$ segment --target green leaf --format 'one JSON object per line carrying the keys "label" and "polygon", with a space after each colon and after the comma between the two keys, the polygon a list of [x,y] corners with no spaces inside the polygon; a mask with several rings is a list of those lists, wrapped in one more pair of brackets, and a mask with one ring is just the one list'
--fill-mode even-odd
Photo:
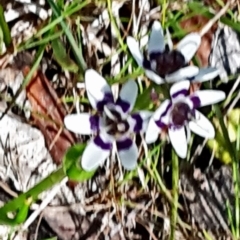
{"label": "green leaf", "polygon": [[78,71],[78,67],[76,63],[68,56],[65,50],[65,48],[60,39],[56,39],[51,42],[51,45],[53,49],[53,55],[55,59],[64,70],[67,70],[75,73]]}
{"label": "green leaf", "polygon": [[76,144],[69,148],[65,155],[63,159],[63,167],[66,174],[70,179],[76,181],[81,182],[89,179],[94,175],[95,171],[90,171],[90,172],[83,170],[79,163],[81,157],[86,145],[84,144]]}
{"label": "green leaf", "polygon": [[236,109],[231,110],[228,115],[228,117],[229,121],[233,124],[237,132],[237,128],[239,124],[240,118],[240,108],[236,108]]}
{"label": "green leaf", "polygon": [[3,32],[1,28],[1,25],[0,27],[0,56],[3,52],[4,46],[4,36]]}
{"label": "green leaf", "polygon": [[169,98],[169,86],[165,85],[158,85],[152,82],[149,86],[142,91],[142,93],[137,96],[136,102],[134,108],[134,110],[141,110],[145,109],[148,110],[152,110],[154,106],[154,101],[151,96],[152,96],[153,92],[153,90],[156,94],[157,99],[155,100],[161,100],[160,96],[162,95],[166,97],[164,98]]}
{"label": "green leaf", "polygon": [[27,198],[24,202],[22,206],[17,210],[17,213],[14,219],[14,221],[16,224],[20,224],[24,222],[27,219],[30,206],[33,200],[31,196],[30,198]]}
{"label": "green leaf", "polygon": [[0,4],[0,28],[2,29],[4,44],[5,42],[6,47],[10,46],[10,45],[12,41],[10,31],[8,25],[5,20],[4,13],[2,6]]}
{"label": "green leaf", "polygon": [[[28,204],[32,203],[31,202],[31,201],[35,201],[41,193],[49,189],[66,177],[62,167],[56,171],[52,173],[51,174],[25,193],[24,193],[4,204],[5,205],[0,208],[0,224],[8,225],[13,226],[18,225],[18,223],[22,221],[28,210]],[[13,219],[12,219],[8,217],[8,213],[15,213],[16,211],[17,216]]]}
{"label": "green leaf", "polygon": [[144,89],[142,93],[137,96],[136,102],[134,108],[134,110],[136,110],[149,109],[152,102],[151,97],[151,93],[153,88],[150,85],[148,88]]}

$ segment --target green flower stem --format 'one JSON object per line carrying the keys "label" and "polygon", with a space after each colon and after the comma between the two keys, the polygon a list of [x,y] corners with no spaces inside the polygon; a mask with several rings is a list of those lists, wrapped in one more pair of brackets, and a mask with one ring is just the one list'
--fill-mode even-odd
{"label": "green flower stem", "polygon": [[[65,175],[64,171],[62,166],[61,168],[51,174],[25,193],[24,193],[20,195],[16,198],[10,201],[0,208],[0,224],[10,225],[12,226],[16,225],[20,223],[19,219],[21,219],[21,222],[25,220],[27,216],[26,214],[27,210],[27,206],[38,198],[39,194],[51,188],[56,184],[60,182],[64,179]],[[12,212],[13,213],[17,213],[17,215],[12,219],[7,216],[7,214]]]}
{"label": "green flower stem", "polygon": [[[239,142],[240,130],[238,126],[238,135],[236,150],[236,159],[233,161],[232,162],[233,180],[234,185],[235,203],[235,225],[233,221],[232,222],[232,227],[236,226],[233,232],[235,239],[239,239],[240,237],[240,209],[239,192],[240,192],[239,187],[240,182],[239,181],[239,161],[237,157],[237,156],[239,149]],[[229,209],[231,209],[230,207]]]}
{"label": "green flower stem", "polygon": [[171,240],[175,240],[175,233],[177,221],[178,215],[178,196],[179,198],[178,191],[179,173],[179,161],[177,156],[174,151],[173,153],[172,151],[172,182],[173,194],[173,198],[171,212],[171,231],[170,238]]}
{"label": "green flower stem", "polygon": [[[235,210],[236,224],[236,238],[239,239],[240,237],[240,208],[239,195],[240,189],[239,191],[240,186],[239,171],[239,161],[237,158],[236,161],[233,162],[234,166],[233,173],[234,171],[234,179],[235,187],[234,185],[235,195],[235,204],[236,212]],[[240,128],[238,125],[237,134],[238,138],[237,139],[236,154],[240,153],[239,152],[240,142]]]}

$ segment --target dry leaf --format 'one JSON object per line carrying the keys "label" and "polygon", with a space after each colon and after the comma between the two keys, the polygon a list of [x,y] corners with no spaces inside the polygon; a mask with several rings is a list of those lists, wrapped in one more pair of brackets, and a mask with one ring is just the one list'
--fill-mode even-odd
{"label": "dry leaf", "polygon": [[[67,113],[65,109],[59,99],[56,93],[45,76],[41,71],[37,71],[37,73],[33,77],[30,83],[26,89],[28,98],[31,104],[32,108],[32,118],[35,125],[40,129],[44,136],[49,150],[51,155],[53,159],[56,164],[60,164],[64,155],[66,151],[70,146],[76,142],[75,138],[68,130],[64,129],[63,121],[64,117]],[[24,70],[25,75],[30,70],[26,67]]]}

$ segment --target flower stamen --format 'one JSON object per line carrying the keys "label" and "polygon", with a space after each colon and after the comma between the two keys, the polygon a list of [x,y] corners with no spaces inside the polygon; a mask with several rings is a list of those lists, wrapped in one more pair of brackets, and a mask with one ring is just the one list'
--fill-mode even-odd
{"label": "flower stamen", "polygon": [[174,72],[180,69],[186,65],[184,57],[179,51],[175,50],[170,51],[168,50],[163,51],[165,52],[159,53],[151,53],[149,57],[150,57],[150,61],[152,69],[153,70],[157,73],[160,77],[165,78],[165,76]]}
{"label": "flower stamen", "polygon": [[172,122],[175,126],[181,126],[185,125],[185,123],[193,119],[194,118],[194,114],[192,110],[190,108],[188,104],[184,102],[179,102],[174,104],[171,112]]}

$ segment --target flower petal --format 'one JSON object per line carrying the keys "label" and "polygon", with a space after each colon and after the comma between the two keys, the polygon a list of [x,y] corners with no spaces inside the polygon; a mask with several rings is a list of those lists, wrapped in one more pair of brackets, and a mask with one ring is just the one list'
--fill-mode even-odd
{"label": "flower petal", "polygon": [[166,75],[165,79],[166,79],[167,82],[171,83],[179,81],[186,79],[195,77],[199,72],[199,68],[195,66],[189,66],[182,68],[170,74]]}
{"label": "flower petal", "polygon": [[153,120],[154,118],[155,122],[159,128],[163,129],[168,126],[168,125],[170,121],[170,111],[172,106],[172,102],[168,99],[162,103],[154,113],[153,116]]}
{"label": "flower petal", "polygon": [[153,117],[151,117],[146,130],[145,139],[146,143],[149,144],[154,143],[157,139],[161,131],[161,129],[156,125],[155,120],[154,121]]}
{"label": "flower petal", "polygon": [[144,111],[141,111],[131,114],[132,115],[128,117],[128,122],[131,127],[131,130],[134,132],[145,132],[148,124],[149,120],[153,113],[152,112],[143,110]]}
{"label": "flower petal", "polygon": [[165,82],[163,78],[162,78],[154,72],[150,70],[146,69],[145,68],[145,73],[147,77],[153,81],[158,84],[163,84]]}
{"label": "flower petal", "polygon": [[217,103],[225,99],[226,97],[226,96],[225,92],[218,90],[199,90],[201,91],[197,91],[192,95],[191,95],[190,99],[199,98],[200,102],[200,107]]}
{"label": "flower petal", "polygon": [[179,42],[177,46],[177,50],[181,52],[185,59],[186,64],[187,63],[190,62],[190,61],[196,52],[199,47],[201,43],[201,38],[200,34],[196,33],[191,33],[186,36]]}
{"label": "flower petal", "polygon": [[73,114],[67,115],[64,119],[64,123],[67,129],[73,132],[78,134],[89,135],[91,134],[93,130],[92,127],[95,128],[99,129],[99,120],[98,122],[96,121],[93,127],[91,124],[90,118],[91,118],[90,114],[86,113],[82,113],[80,114]]}
{"label": "flower petal", "polygon": [[190,81],[192,82],[203,82],[213,79],[218,76],[220,71],[218,71],[220,70],[214,67],[207,67],[205,68],[201,68],[200,67],[199,72],[196,76],[195,75],[193,80]]}
{"label": "flower petal", "polygon": [[113,102],[113,97],[111,89],[104,78],[94,70],[92,69],[88,69],[85,73],[85,84],[87,92],[88,98],[93,108],[102,111],[102,106],[108,102]]}
{"label": "flower petal", "polygon": [[119,157],[124,168],[128,170],[132,170],[132,169],[136,168],[137,164],[138,153],[138,149],[136,145],[130,138],[127,138],[121,141],[117,141],[116,143],[119,156]]}
{"label": "flower petal", "polygon": [[112,143],[108,142],[105,142],[105,140],[101,133],[100,137],[99,135],[94,138],[87,146],[83,153],[81,163],[82,168],[87,171],[91,171],[95,169],[109,157],[111,148],[112,148]]}
{"label": "flower petal", "polygon": [[189,143],[191,139],[191,132],[189,126],[188,125],[186,126],[185,127],[187,139],[187,143]]}
{"label": "flower petal", "polygon": [[186,80],[185,81],[181,81],[174,84],[172,86],[170,90],[170,95],[172,99],[179,97],[181,95],[183,95],[185,97],[188,95],[190,86],[190,82]]}
{"label": "flower petal", "polygon": [[134,107],[138,92],[138,88],[136,82],[133,80],[128,80],[123,86],[120,92],[119,97],[116,102],[116,104],[120,106],[122,108],[123,112],[128,112],[132,110],[133,108]]}
{"label": "flower petal", "polygon": [[172,40],[171,35],[168,29],[166,29],[167,42],[170,52],[173,48],[173,44]]}
{"label": "flower petal", "polygon": [[138,42],[132,37],[128,36],[126,42],[127,40],[127,44],[130,51],[132,55],[138,64],[138,65],[142,67],[143,63],[143,55],[140,50]]}
{"label": "flower petal", "polygon": [[104,111],[106,115],[109,119],[114,120],[121,121],[122,119],[126,119],[127,115],[127,114],[124,113],[121,107],[115,104],[109,104],[104,106]]}
{"label": "flower petal", "polygon": [[183,127],[175,129],[171,128],[169,128],[168,132],[171,143],[176,152],[178,156],[182,158],[186,158],[187,154],[187,139],[185,131],[184,126]]}
{"label": "flower petal", "polygon": [[151,32],[148,45],[148,53],[149,55],[154,52],[163,52],[165,48],[164,38],[163,31],[161,24],[159,21],[154,21]]}
{"label": "flower petal", "polygon": [[200,136],[204,138],[210,138],[210,139],[214,138],[215,134],[215,132],[214,128],[212,124],[203,114],[198,111],[195,110],[196,116],[196,120],[194,121],[190,121],[189,123],[189,127],[191,130],[191,131]]}

